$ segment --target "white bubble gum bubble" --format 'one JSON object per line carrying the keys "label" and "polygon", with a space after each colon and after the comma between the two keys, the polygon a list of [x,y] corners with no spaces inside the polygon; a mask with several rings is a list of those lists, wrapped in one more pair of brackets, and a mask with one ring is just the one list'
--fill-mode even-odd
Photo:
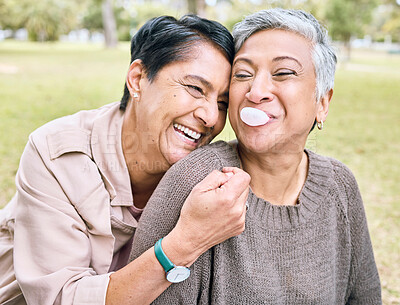
{"label": "white bubble gum bubble", "polygon": [[255,108],[249,107],[244,107],[240,112],[240,117],[242,121],[246,124],[250,126],[260,126],[266,124],[269,120],[270,119],[267,114],[263,111]]}

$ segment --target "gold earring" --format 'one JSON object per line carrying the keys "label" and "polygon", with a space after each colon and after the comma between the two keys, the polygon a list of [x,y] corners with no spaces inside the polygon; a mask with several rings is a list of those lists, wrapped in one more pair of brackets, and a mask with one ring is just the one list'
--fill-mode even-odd
{"label": "gold earring", "polygon": [[320,130],[324,129],[323,128],[323,121],[322,120],[319,122],[317,122],[317,128]]}

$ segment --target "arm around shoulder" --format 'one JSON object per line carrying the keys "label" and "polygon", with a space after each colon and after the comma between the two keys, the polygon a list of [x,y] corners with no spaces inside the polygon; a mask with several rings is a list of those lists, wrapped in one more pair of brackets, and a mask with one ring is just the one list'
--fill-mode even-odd
{"label": "arm around shoulder", "polygon": [[[236,168],[231,168],[220,171],[222,164],[218,158],[211,158],[199,150],[197,156],[195,153],[174,165],[164,177],[148,203],[142,216],[135,234],[131,257],[132,262],[119,272],[114,273],[111,277],[109,289],[110,295],[118,292],[119,283],[131,283],[127,286],[138,288],[135,283],[141,277],[154,288],[151,294],[155,298],[171,284],[165,279],[165,273],[155,256],[153,246],[158,239],[164,237],[162,246],[167,257],[176,265],[189,266],[203,253],[214,245],[230,237],[240,234],[244,229],[245,202],[247,197],[250,178],[247,174]],[[175,304],[177,298],[183,302],[185,298],[182,293],[180,297],[176,295],[170,298],[166,296],[160,304]],[[146,271],[145,264],[150,272],[142,274],[140,270]],[[147,300],[141,304],[153,301],[151,296]]]}

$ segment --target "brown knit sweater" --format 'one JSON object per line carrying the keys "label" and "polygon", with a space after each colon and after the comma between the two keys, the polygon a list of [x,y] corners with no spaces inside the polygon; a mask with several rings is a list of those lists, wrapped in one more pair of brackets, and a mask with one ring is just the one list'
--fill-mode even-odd
{"label": "brown knit sweater", "polygon": [[[362,305],[381,304],[381,293],[379,277],[375,263],[362,201],[354,176],[344,165],[335,160],[306,151],[309,157],[309,166],[308,175],[296,206],[275,206],[258,197],[250,191],[248,199],[249,207],[246,217],[246,230],[240,235],[230,239],[214,247],[202,255],[191,267],[192,274],[185,282],[171,285],[160,297],[155,300],[153,304],[270,304],[274,305],[285,304],[358,304]],[[239,161],[236,151],[224,142],[218,142],[198,149],[172,167],[162,180],[147,205],[135,234],[130,260],[137,257],[173,229],[178,219],[181,207],[193,186],[203,179],[210,171],[227,166],[239,166]]]}

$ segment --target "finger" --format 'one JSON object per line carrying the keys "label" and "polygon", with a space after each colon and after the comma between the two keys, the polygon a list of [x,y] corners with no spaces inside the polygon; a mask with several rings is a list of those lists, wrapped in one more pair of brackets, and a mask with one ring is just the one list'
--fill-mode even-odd
{"label": "finger", "polygon": [[249,186],[250,182],[250,176],[245,172],[239,169],[230,179],[223,184],[220,188],[223,189],[228,192],[232,192],[237,195],[238,198]]}
{"label": "finger", "polygon": [[199,191],[206,192],[212,190],[214,190],[225,184],[234,174],[231,172],[225,173],[215,170],[209,174],[200,182],[199,182],[196,187],[201,190]]}
{"label": "finger", "polygon": [[237,167],[224,167],[222,170],[222,172],[227,173],[231,173],[236,174],[243,171],[243,170]]}

